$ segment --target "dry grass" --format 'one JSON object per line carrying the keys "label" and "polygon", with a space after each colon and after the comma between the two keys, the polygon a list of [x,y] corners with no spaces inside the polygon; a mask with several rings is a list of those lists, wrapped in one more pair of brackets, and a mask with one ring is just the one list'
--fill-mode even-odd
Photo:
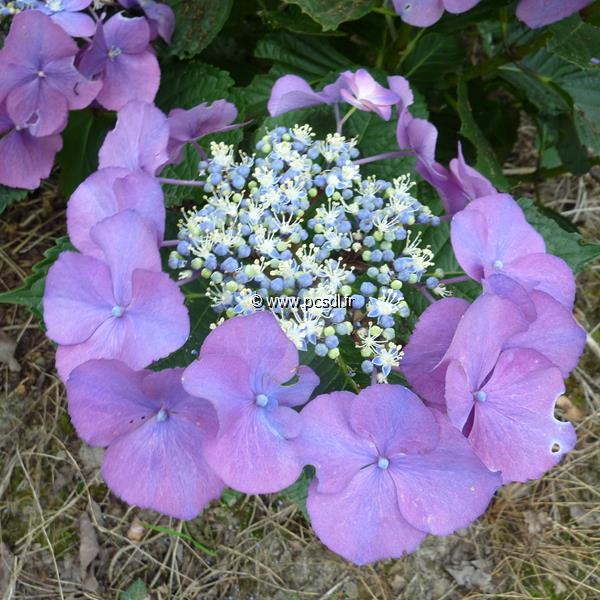
{"label": "dry grass", "polygon": [[[591,335],[586,355],[568,382],[568,401],[562,409],[576,424],[579,438],[576,450],[542,480],[526,485],[511,485],[502,490],[486,515],[467,530],[447,538],[429,539],[417,553],[400,561],[388,561],[371,567],[355,568],[321,547],[293,503],[272,497],[227,497],[187,525],[144,511],[128,508],[109,494],[99,475],[100,454],[81,443],[73,432],[66,413],[64,391],[53,371],[53,349],[26,310],[0,305],[0,329],[18,342],[17,358],[22,368],[17,374],[1,364],[0,435],[0,592],[7,598],[116,598],[139,578],[152,590],[152,598],[197,599],[212,598],[293,600],[306,598],[359,599],[547,598],[590,599],[600,598],[600,443],[600,343],[600,266],[594,265],[580,278],[577,317]],[[50,190],[6,212],[0,227],[0,290],[17,285],[64,227],[63,203]],[[566,178],[544,184],[537,191],[546,203],[583,226],[590,240],[600,233],[600,189],[593,176]]]}

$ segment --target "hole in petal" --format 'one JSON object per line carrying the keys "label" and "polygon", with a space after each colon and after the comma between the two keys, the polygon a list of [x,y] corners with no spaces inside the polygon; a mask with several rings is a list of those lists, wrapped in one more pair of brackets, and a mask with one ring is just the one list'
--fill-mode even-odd
{"label": "hole in petal", "polygon": [[551,448],[551,452],[554,454],[559,453],[561,449],[561,445],[557,442],[554,442]]}

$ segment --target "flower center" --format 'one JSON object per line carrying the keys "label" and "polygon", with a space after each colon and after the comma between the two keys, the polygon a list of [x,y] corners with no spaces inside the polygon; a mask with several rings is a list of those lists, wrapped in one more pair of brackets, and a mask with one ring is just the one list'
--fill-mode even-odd
{"label": "flower center", "polygon": [[156,417],[156,421],[159,422],[163,422],[167,420],[169,416],[168,412],[163,408],[161,408],[157,414]]}
{"label": "flower center", "polygon": [[268,404],[269,400],[268,396],[264,394],[258,394],[256,397],[255,402],[256,400],[256,405],[260,407],[264,407]]}
{"label": "flower center", "polygon": [[50,0],[47,4],[47,8],[53,12],[57,12],[62,11],[62,0]]}
{"label": "flower center", "polygon": [[500,260],[496,260],[493,264],[494,269],[499,270],[501,270],[503,267],[504,266],[502,261]]}
{"label": "flower center", "polygon": [[112,46],[114,47],[111,47],[108,53],[108,55],[109,59],[113,60],[122,54],[122,50],[118,47]]}
{"label": "flower center", "polygon": [[487,398],[487,396],[486,392],[482,391],[478,391],[474,393],[474,396],[475,400],[481,403],[485,402]]}
{"label": "flower center", "polygon": [[380,469],[385,470],[389,467],[389,459],[385,457],[381,456],[383,457],[379,457],[378,462],[377,464]]}
{"label": "flower center", "polygon": [[119,305],[115,305],[112,309],[111,312],[114,317],[119,318],[124,315],[125,309],[125,308]]}
{"label": "flower center", "polygon": [[39,70],[37,73],[38,78],[45,78],[46,76],[45,72],[43,70]]}

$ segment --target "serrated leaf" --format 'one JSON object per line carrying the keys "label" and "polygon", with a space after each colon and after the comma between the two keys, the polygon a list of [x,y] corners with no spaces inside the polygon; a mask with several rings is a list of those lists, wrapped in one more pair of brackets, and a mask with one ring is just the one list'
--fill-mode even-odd
{"label": "serrated leaf", "polygon": [[421,89],[428,89],[432,87],[440,87],[445,86],[444,75],[449,72],[456,72],[456,64],[462,64],[464,57],[464,50],[460,38],[454,35],[444,35],[437,33],[430,33],[423,36],[416,44],[402,65],[403,73],[412,85],[420,85]]}
{"label": "serrated leaf", "polygon": [[570,231],[561,226],[560,222],[563,218],[557,213],[545,207],[537,207],[532,200],[527,198],[522,198],[518,201],[528,221],[545,239],[547,252],[562,258],[576,274],[581,273],[589,263],[600,257],[600,244],[592,244],[586,243],[580,233],[576,231]]}
{"label": "serrated leaf", "polygon": [[7,304],[16,304],[25,306],[29,308],[33,314],[41,319],[43,316],[43,311],[42,302],[44,293],[46,276],[49,269],[54,263],[62,252],[74,250],[67,236],[57,239],[54,246],[44,252],[44,259],[33,266],[31,275],[25,279],[23,286],[13,290],[0,294],[0,303]]}
{"label": "serrated leaf", "polygon": [[576,65],[581,68],[586,69],[592,68],[592,59],[600,57],[600,28],[582,21],[577,14],[550,26],[550,31],[554,34],[547,44],[547,48],[550,52],[559,56],[563,59]]}
{"label": "serrated leaf", "polygon": [[24,199],[29,195],[30,191],[31,190],[23,189],[12,188],[0,185],[0,214],[2,214],[6,208],[14,203]]}
{"label": "serrated leaf", "polygon": [[460,133],[470,141],[474,145],[477,152],[477,159],[476,168],[489,178],[496,187],[501,190],[507,190],[510,186],[502,172],[502,168],[498,161],[491,144],[487,139],[474,118],[468,95],[468,89],[465,80],[460,80],[458,85],[457,96],[457,103],[459,115],[462,123]]}
{"label": "serrated leaf", "polygon": [[281,33],[268,36],[258,42],[255,52],[256,57],[274,62],[277,69],[272,71],[278,75],[292,73],[304,77],[312,83],[319,82],[326,76],[332,72],[339,72],[351,66],[351,61],[332,47],[325,39],[307,36],[296,36],[285,33]]}
{"label": "serrated leaf", "polygon": [[121,592],[119,596],[119,600],[147,600],[151,597],[148,589],[144,581],[140,579],[137,579],[125,590]]}
{"label": "serrated leaf", "polygon": [[274,29],[282,29],[301,34],[314,35],[341,36],[346,35],[340,31],[330,31],[324,32],[322,26],[301,10],[299,6],[294,5],[286,6],[286,10],[266,10],[259,13],[266,22]]}
{"label": "serrated leaf", "polygon": [[[163,76],[156,103],[167,114],[173,107],[189,109],[203,102],[210,102],[220,99],[225,99],[235,103],[240,113],[238,121],[242,119],[243,107],[239,93],[233,93],[232,88],[234,82],[227,72],[197,61],[185,62],[174,60],[163,63]],[[192,146],[187,146],[182,164],[175,166],[170,165],[162,171],[161,176],[183,180],[196,180],[198,176],[198,163],[201,158]],[[198,201],[202,196],[198,188],[168,185],[163,187],[165,195],[165,204],[169,207],[182,205],[185,201]],[[238,145],[242,138],[242,133],[239,129],[222,134],[216,134],[202,138],[201,144],[206,150],[212,141],[222,141],[228,144]]]}
{"label": "serrated leaf", "polygon": [[164,0],[175,12],[176,25],[172,42],[168,49],[168,53],[181,59],[188,59],[196,56],[211,43],[225,24],[230,14],[233,4],[233,0]]}
{"label": "serrated leaf", "polygon": [[68,124],[63,133],[63,147],[57,158],[57,162],[61,167],[59,179],[59,187],[64,196],[69,197],[84,179],[85,179],[98,168],[98,153],[108,131],[114,127],[115,121],[115,114],[88,109],[70,112]]}
{"label": "serrated leaf", "polygon": [[358,19],[370,12],[375,6],[374,0],[286,0],[286,2],[299,5],[303,11],[316,21],[321,24],[325,31],[337,29],[341,23]]}

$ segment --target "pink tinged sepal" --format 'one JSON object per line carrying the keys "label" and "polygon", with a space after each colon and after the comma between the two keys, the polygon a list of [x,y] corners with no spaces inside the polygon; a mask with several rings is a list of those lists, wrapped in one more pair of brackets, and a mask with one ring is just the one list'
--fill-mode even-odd
{"label": "pink tinged sepal", "polygon": [[442,360],[451,342],[461,318],[469,306],[468,301],[457,298],[444,298],[429,306],[420,317],[407,345],[404,349],[404,356],[400,364],[400,369],[416,393],[426,402],[443,410],[445,404],[444,395],[446,364]]}
{"label": "pink tinged sepal", "polygon": [[446,398],[449,417],[457,427],[462,428],[472,410],[472,423],[468,436],[472,448],[490,470],[501,472],[503,483],[538,478],[558,463],[563,455],[574,447],[576,439],[575,430],[571,424],[558,421],[554,415],[556,399],[565,391],[561,373],[550,361],[536,351],[527,349],[511,349],[503,352],[499,357],[493,372],[487,381],[477,381],[472,379],[459,361],[451,362],[447,372],[447,387]]}
{"label": "pink tinged sepal", "polygon": [[95,446],[108,446],[103,462],[102,473],[110,489],[129,504],[151,509],[176,518],[191,519],[198,515],[208,502],[219,497],[224,484],[206,463],[203,445],[215,435],[217,426],[216,414],[208,402],[187,395],[180,385],[181,369],[166,370],[161,372],[135,371],[116,360],[92,360],[78,367],[69,380],[67,387],[69,410],[73,424],[84,440]]}
{"label": "pink tinged sepal", "polygon": [[119,111],[116,126],[112,131],[108,133],[99,153],[99,168],[114,167],[120,167],[132,171],[144,171],[153,176],[169,159],[167,149],[169,138],[169,128],[167,118],[161,111],[152,104],[134,101],[128,104]]}
{"label": "pink tinged sepal", "polygon": [[161,186],[153,177],[144,172],[130,172],[126,169],[118,167],[108,167],[92,174],[76,189],[69,201],[67,208],[67,225],[70,240],[80,252],[102,259],[104,253],[92,239],[90,233],[92,228],[104,219],[127,209],[135,210],[154,227],[156,234],[156,245],[160,244],[164,236],[165,210]]}
{"label": "pink tinged sepal", "polygon": [[299,76],[293,75],[285,75],[277,80],[273,86],[267,106],[270,116],[275,117],[288,112],[321,104],[326,104],[331,102],[327,95],[321,92],[315,92],[307,82]]}
{"label": "pink tinged sepal", "polygon": [[591,4],[594,0],[520,0],[516,13],[517,17],[527,25],[532,28],[539,28],[563,19]]}

